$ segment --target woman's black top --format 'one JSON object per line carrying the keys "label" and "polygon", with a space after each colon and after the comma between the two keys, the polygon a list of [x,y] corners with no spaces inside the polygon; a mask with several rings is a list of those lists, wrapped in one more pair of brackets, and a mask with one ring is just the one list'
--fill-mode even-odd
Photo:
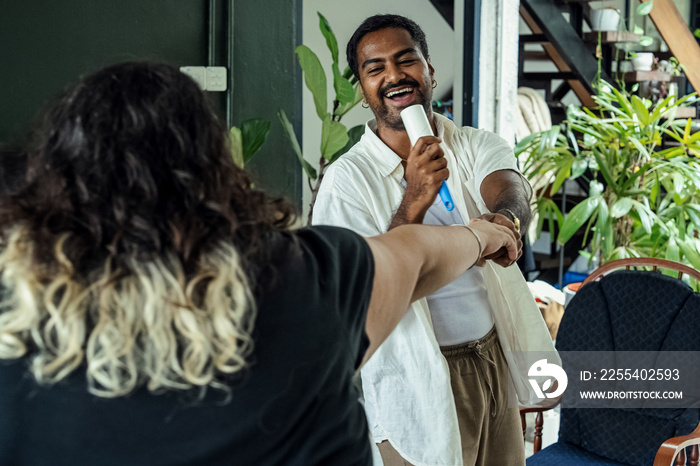
{"label": "woman's black top", "polygon": [[197,401],[195,395],[171,392],[155,395],[142,388],[124,397],[112,399],[99,398],[87,393],[84,370],[74,372],[69,378],[51,387],[38,386],[27,370],[28,360],[0,361],[0,465],[371,465],[367,423],[351,378],[369,343],[364,330],[374,271],[372,255],[364,239],[347,230],[325,226],[298,231],[296,244],[290,237],[283,238],[298,252],[286,255],[259,301],[254,334],[255,345],[251,366],[231,383],[230,402],[224,403],[221,391],[209,389],[204,400]]}

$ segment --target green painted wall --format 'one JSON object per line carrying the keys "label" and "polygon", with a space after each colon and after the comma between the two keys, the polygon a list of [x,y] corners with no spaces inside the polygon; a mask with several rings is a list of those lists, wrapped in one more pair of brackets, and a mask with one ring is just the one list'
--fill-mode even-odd
{"label": "green painted wall", "polygon": [[[11,145],[18,142],[41,107],[79,76],[108,64],[126,60],[149,59],[165,61],[177,65],[208,65],[209,5],[208,0],[1,0],[0,9],[0,143]],[[295,69],[293,51],[299,34],[296,28],[300,0],[216,0],[216,32],[214,37],[216,65],[224,65],[226,54],[226,16],[232,12],[234,23],[234,49],[232,122],[237,125],[246,118],[261,117],[272,120],[273,130],[268,141],[249,167],[259,185],[275,194],[289,196],[298,203],[301,195],[301,171],[277,121],[276,110],[280,106],[297,121],[301,114],[299,74]],[[219,110],[222,118],[226,118],[226,93],[211,93],[211,97]]]}
{"label": "green painted wall", "polygon": [[[302,76],[294,54],[294,48],[301,43],[301,0],[234,0],[234,71],[233,123],[238,124],[249,117],[262,117],[272,121],[272,129],[267,142],[247,167],[256,179],[265,180],[265,189],[279,195],[285,195],[295,200],[297,206],[301,206],[301,169],[299,163],[290,147],[277,116],[277,110],[282,107],[295,125],[296,133],[301,144],[301,104]],[[277,188],[284,187],[285,192]]]}

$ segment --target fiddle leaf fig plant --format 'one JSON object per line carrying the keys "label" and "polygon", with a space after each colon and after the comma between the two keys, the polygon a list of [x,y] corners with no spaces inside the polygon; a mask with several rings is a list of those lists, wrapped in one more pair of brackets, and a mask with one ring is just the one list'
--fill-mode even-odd
{"label": "fiddle leaf fig plant", "polygon": [[325,71],[317,55],[307,46],[301,45],[294,49],[303,72],[306,86],[313,96],[316,113],[321,121],[321,137],[319,149],[319,167],[318,171],[306,160],[296,137],[293,126],[282,109],[278,110],[278,115],[293,149],[306,175],[312,195],[307,223],[310,225],[316,197],[325,169],[353,146],[360,138],[363,132],[363,126],[359,125],[348,130],[339,120],[362,100],[359,83],[347,65],[341,74],[339,64],[339,52],[336,38],[327,20],[322,14],[318,13],[320,30],[331,53],[331,74],[333,78],[333,87],[335,95],[329,112],[328,107],[327,80]]}
{"label": "fiddle leaf fig plant", "polygon": [[240,127],[233,126],[230,130],[231,151],[234,162],[242,169],[246,165],[259,150],[266,140],[269,133],[271,124],[268,120],[263,119],[253,118],[244,121]]}
{"label": "fiddle leaf fig plant", "polygon": [[[594,109],[571,105],[567,111],[567,120],[560,126],[525,138],[516,146],[516,153],[526,156],[523,171],[540,188],[532,206],[538,215],[537,234],[541,233],[544,222],[548,221],[552,233],[555,220],[559,226],[558,243],[565,244],[577,231],[584,230],[584,242],[601,262],[630,257],[659,257],[689,264],[697,270],[700,266],[700,132],[693,133],[691,120],[676,119],[676,110],[695,101],[695,93],[675,100],[671,95],[653,107],[650,101],[617,89],[602,80],[594,99],[597,105]],[[551,198],[566,180],[580,177],[588,182],[589,196],[564,216]]]}

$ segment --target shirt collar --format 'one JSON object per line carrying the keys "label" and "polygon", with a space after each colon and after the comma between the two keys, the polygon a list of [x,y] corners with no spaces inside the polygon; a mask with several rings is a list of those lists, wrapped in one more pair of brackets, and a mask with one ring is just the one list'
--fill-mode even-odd
{"label": "shirt collar", "polygon": [[[368,151],[370,151],[372,157],[380,174],[385,178],[395,172],[401,165],[402,159],[381,140],[376,133],[377,127],[376,119],[370,119],[365,126],[365,132],[362,138],[362,141]],[[444,133],[445,127],[443,121],[444,117],[436,113],[436,126],[438,137],[444,140]],[[403,176],[403,170],[401,170],[401,176]]]}

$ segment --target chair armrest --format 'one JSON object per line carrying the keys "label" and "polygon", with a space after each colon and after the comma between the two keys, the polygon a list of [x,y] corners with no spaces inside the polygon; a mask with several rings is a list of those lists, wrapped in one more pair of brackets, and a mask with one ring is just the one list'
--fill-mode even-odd
{"label": "chair armrest", "polygon": [[658,450],[654,461],[653,466],[673,466],[675,457],[680,451],[682,456],[685,461],[685,456],[684,449],[689,446],[694,445],[694,448],[691,453],[691,460],[696,461],[690,464],[698,464],[698,445],[700,445],[700,423],[691,434],[671,438],[665,441]]}
{"label": "chair armrest", "polygon": [[535,430],[533,442],[534,448],[532,453],[536,453],[541,450],[542,444],[543,416],[543,412],[550,410],[557,406],[561,402],[561,397],[546,400],[534,405],[521,405],[519,408],[523,433],[523,439],[525,436],[527,425],[525,417],[525,413],[537,413],[535,420]]}

